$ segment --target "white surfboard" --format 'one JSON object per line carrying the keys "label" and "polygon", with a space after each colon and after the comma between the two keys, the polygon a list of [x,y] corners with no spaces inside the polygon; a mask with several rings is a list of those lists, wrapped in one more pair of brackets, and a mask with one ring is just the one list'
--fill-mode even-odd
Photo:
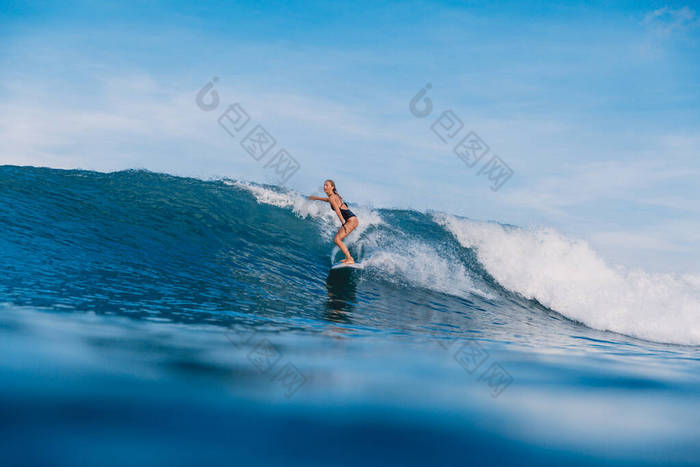
{"label": "white surfboard", "polygon": [[362,269],[363,267],[361,263],[356,263],[348,264],[340,262],[335,264],[331,267],[331,270],[344,269]]}

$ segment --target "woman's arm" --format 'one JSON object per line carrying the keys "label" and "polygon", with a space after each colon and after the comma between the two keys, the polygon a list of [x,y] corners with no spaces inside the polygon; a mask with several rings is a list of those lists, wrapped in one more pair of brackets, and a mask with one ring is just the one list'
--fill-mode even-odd
{"label": "woman's arm", "polygon": [[329,202],[329,198],[313,196],[313,195],[308,197],[309,200],[317,200],[322,201]]}

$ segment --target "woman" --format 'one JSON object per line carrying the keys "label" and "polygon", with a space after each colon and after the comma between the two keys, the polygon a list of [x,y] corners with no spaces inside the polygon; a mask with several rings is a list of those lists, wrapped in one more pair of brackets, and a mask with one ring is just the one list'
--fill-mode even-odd
{"label": "woman", "polygon": [[327,198],[314,196],[309,196],[309,200],[316,200],[329,202],[333,211],[337,214],[342,224],[334,239],[335,244],[339,247],[346,257],[346,258],[340,262],[348,264],[353,264],[354,260],[350,254],[348,249],[342,241],[345,237],[357,227],[359,222],[357,217],[353,212],[349,210],[347,205],[337,193],[334,181],[329,179],[325,181],[323,189],[328,196]]}

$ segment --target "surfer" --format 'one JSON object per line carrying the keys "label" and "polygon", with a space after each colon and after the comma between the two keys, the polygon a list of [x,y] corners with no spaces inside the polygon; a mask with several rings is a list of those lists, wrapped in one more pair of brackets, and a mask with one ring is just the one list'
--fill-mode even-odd
{"label": "surfer", "polygon": [[309,200],[316,200],[329,202],[332,210],[338,215],[342,225],[335,236],[334,240],[335,244],[339,247],[346,257],[346,258],[340,262],[347,264],[353,264],[354,260],[342,240],[356,228],[359,222],[357,217],[348,207],[337,192],[335,182],[329,179],[325,181],[323,189],[328,197],[309,196]]}

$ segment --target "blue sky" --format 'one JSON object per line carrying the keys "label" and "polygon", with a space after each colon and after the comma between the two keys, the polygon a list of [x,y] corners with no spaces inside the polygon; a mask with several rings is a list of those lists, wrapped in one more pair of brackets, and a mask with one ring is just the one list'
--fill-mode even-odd
{"label": "blue sky", "polygon": [[[524,226],[547,226],[588,241],[610,262],[657,271],[700,272],[700,205],[700,6],[691,2],[488,2],[201,2],[8,2],[0,4],[0,163],[111,171],[134,167],[204,178],[222,176],[270,183],[270,174],[215,122],[226,105],[237,102],[302,164],[288,185],[306,194],[315,191],[326,177],[334,178],[346,199],[376,206],[429,209]],[[515,171],[513,177],[495,193],[486,179],[465,165],[429,128],[444,110],[451,110]],[[215,75],[222,108],[205,113],[195,106],[195,94]],[[420,120],[409,113],[408,102],[427,83],[431,83],[432,116]]]}

